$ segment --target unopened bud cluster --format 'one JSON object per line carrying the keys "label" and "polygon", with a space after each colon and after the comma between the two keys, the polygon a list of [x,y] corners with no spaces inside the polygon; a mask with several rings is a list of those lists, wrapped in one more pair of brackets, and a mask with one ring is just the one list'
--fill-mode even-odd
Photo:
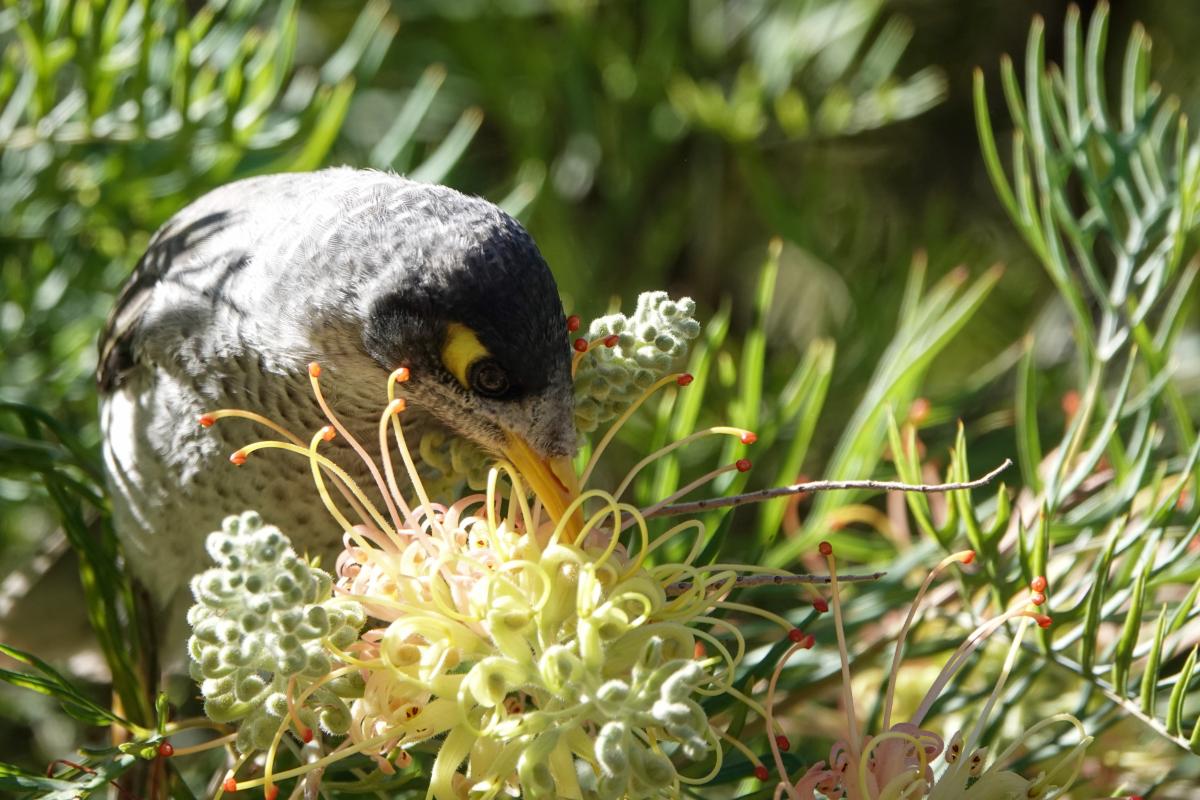
{"label": "unopened bud cluster", "polygon": [[331,734],[345,734],[352,716],[344,699],[361,694],[362,682],[354,672],[325,681],[332,668],[330,649],[340,650],[355,642],[366,619],[363,610],[356,602],[331,598],[332,577],[299,558],[277,527],[266,526],[255,512],[225,518],[223,530],[210,535],[205,546],[217,566],[195,577],[191,583],[195,601],[187,617],[193,633],[188,642],[192,677],[200,683],[206,715],[218,722],[239,722],[237,746],[242,752],[268,748],[289,711],[289,681],[293,699],[315,683],[325,680],[294,710],[299,721],[310,730],[318,725]]}
{"label": "unopened bud cluster", "polygon": [[614,335],[618,337],[615,346],[594,348],[580,364],[576,378],[576,426],[581,433],[589,433],[602,424],[617,417],[653,382],[679,366],[686,355],[691,341],[700,334],[701,326],[694,318],[695,304],[689,297],[672,301],[665,291],[641,293],[633,315],[611,314],[598,318],[591,323],[587,336],[593,340]]}
{"label": "unopened bud cluster", "polygon": [[670,759],[648,746],[639,733],[643,730],[660,730],[677,743],[681,754],[690,761],[697,761],[708,755],[710,731],[707,716],[694,698],[697,691],[712,680],[698,661],[690,659],[665,658],[663,639],[652,638],[647,644],[643,657],[633,669],[629,681],[613,679],[607,681],[594,693],[595,718],[608,720],[601,725],[594,744],[595,765],[576,759],[576,768],[583,796],[589,800],[612,800],[623,797],[674,797],[678,787],[676,770]]}

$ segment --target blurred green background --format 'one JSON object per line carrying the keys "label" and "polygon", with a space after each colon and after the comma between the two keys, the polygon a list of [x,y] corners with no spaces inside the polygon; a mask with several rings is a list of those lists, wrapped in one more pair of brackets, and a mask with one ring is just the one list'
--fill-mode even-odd
{"label": "blurred green background", "polygon": [[[128,17],[125,3],[6,2],[0,27],[6,62],[0,83],[0,399],[37,405],[90,444],[97,442],[94,387],[95,339],[115,294],[156,226],[208,188],[257,172],[345,163],[407,172],[498,201],[526,223],[556,274],[568,311],[589,318],[648,289],[696,297],[703,321],[728,302],[735,341],[752,325],[758,271],[775,236],[783,244],[767,327],[767,396],[778,393],[809,344],[824,337],[837,342],[837,366],[804,469],[820,475],[894,332],[913,260],[927,261],[931,282],[962,267],[975,277],[999,262],[1005,274],[972,321],[937,358],[920,390],[936,411],[923,437],[936,463],[955,438],[954,418],[965,420],[977,463],[988,466],[1012,454],[1012,367],[1026,332],[1037,326],[1041,364],[1065,363],[1070,333],[1047,276],[997,202],[981,160],[971,103],[972,69],[982,66],[998,127],[1008,129],[996,76],[1001,53],[1021,54],[1033,14],[1047,19],[1049,59],[1058,60],[1066,3],[1028,0],[626,0],[395,0],[391,3],[305,2],[292,6],[258,2],[152,3],[152,12]],[[1188,2],[1147,0],[1112,3],[1110,72],[1119,74],[1121,47],[1138,20],[1154,40],[1154,76],[1196,111],[1200,18]],[[27,564],[57,520],[39,485],[14,472],[0,475],[0,573]],[[1200,382],[1200,341],[1194,328],[1180,341],[1186,357],[1177,379],[1195,403]],[[1049,372],[1047,397],[1057,398],[1074,385],[1070,372]],[[17,431],[17,421],[1,417],[0,434]],[[140,53],[152,41],[162,57]],[[172,116],[179,105],[200,111]]]}

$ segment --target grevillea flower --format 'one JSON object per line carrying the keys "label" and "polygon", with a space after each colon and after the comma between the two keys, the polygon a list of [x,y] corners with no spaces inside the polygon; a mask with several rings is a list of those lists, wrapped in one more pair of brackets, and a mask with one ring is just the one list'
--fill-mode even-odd
{"label": "grevillea flower", "polygon": [[[204,415],[202,425],[233,415],[266,423],[289,441],[261,441],[243,447],[230,457],[239,466],[260,448],[282,448],[309,459],[316,489],[344,531],[345,548],[337,560],[334,598],[366,613],[366,624],[350,642],[344,635],[311,637],[328,658],[282,686],[287,715],[270,716],[275,728],[238,739],[246,758],[270,739],[262,777],[228,779],[227,790],[262,786],[270,799],[276,782],[315,771],[351,754],[367,754],[384,773],[410,763],[413,748],[436,749],[428,795],[439,798],[511,796],[601,798],[678,797],[684,784],[702,784],[721,768],[721,737],[699,703],[706,697],[728,692],[762,715],[763,709],[731,685],[746,646],[736,626],[713,613],[730,609],[759,615],[796,634],[783,617],[726,600],[741,575],[787,575],[753,565],[697,564],[708,535],[701,521],[688,520],[651,539],[646,517],[725,472],[750,468],[745,459],[713,471],[645,510],[620,499],[639,472],[660,456],[701,436],[722,435],[753,443],[751,431],[722,427],[700,431],[643,459],[613,492],[586,489],[556,518],[527,498],[521,475],[504,462],[489,470],[485,491],[447,504],[433,501],[419,475],[401,425],[404,403],[395,390],[409,375],[403,368],[390,375],[379,430],[380,464],[373,463],[360,443],[350,440],[374,478],[386,509],[380,510],[344,469],[319,452],[320,444],[347,433],[321,395],[319,365],[309,368],[312,387],[331,424],[314,433],[306,448],[295,435],[247,411],[223,410]],[[346,735],[320,759],[277,772],[272,756],[289,727],[300,738],[313,733],[308,710],[334,707],[330,693],[349,710],[347,725],[323,725],[325,733]],[[656,389],[691,383],[688,374],[668,374],[650,382],[600,439],[581,477],[584,485],[618,429]],[[236,627],[245,598],[227,598],[218,626]],[[676,766],[714,756],[709,776],[684,777]],[[398,486],[393,447],[416,497],[410,503]],[[681,561],[664,560],[665,543],[690,542]],[[200,659],[195,671],[203,686],[217,687]],[[324,602],[320,585],[300,599],[308,606]],[[596,344],[581,340],[579,360]],[[342,622],[361,622],[346,611]],[[690,319],[690,308],[674,312]]]}
{"label": "grevillea flower", "polygon": [[[838,580],[832,546],[823,542],[819,548],[828,563],[831,579],[831,600],[842,673],[842,697],[847,723],[846,737],[832,745],[829,761],[815,764],[793,782],[786,773],[777,742],[771,745],[780,780],[774,796],[794,800],[819,798],[857,800],[895,800],[926,797],[935,800],[1007,800],[1032,798],[1042,800],[1063,796],[1078,775],[1085,749],[1091,740],[1078,720],[1069,714],[1054,715],[1027,728],[1022,737],[992,758],[979,741],[1020,651],[1022,639],[1030,624],[1048,627],[1052,620],[1035,608],[1045,601],[1046,579],[1037,577],[1031,586],[1030,603],[1021,603],[983,622],[963,640],[934,680],[916,710],[904,722],[893,719],[893,706],[903,643],[919,611],[922,600],[936,576],[953,564],[970,564],[975,552],[967,550],[947,557],[927,575],[907,615],[896,642],[887,686],[882,701],[881,732],[872,736],[863,731],[856,715]],[[925,727],[925,719],[933,705],[974,652],[995,632],[1011,621],[1016,630],[995,686],[971,729],[955,731],[947,744],[939,734]],[[1076,730],[1078,742],[1054,762],[1048,770],[1028,779],[1006,768],[1027,740],[1053,725],[1066,725]],[[767,709],[770,715],[777,683],[786,661],[800,645],[796,645],[783,656],[770,682]]]}

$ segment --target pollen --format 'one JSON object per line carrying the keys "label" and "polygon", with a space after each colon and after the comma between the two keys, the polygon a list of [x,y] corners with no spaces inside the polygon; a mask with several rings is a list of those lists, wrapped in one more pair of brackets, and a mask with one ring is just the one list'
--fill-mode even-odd
{"label": "pollen", "polygon": [[813,608],[819,613],[826,613],[829,609],[828,603],[823,597],[817,597],[812,602]]}
{"label": "pollen", "polygon": [[833,555],[833,549],[831,544],[827,541],[823,541],[819,543],[818,549],[821,555],[827,557]]}
{"label": "pollen", "polygon": [[758,437],[753,431],[744,431],[739,438],[742,444],[751,445],[757,441]]}
{"label": "pollen", "polygon": [[761,781],[767,781],[771,775],[768,770],[764,765],[760,765],[756,766],[754,772],[756,778]]}
{"label": "pollen", "polygon": [[215,424],[216,420],[215,417],[210,414],[203,414],[198,417],[198,423],[203,427],[208,428]]}
{"label": "pollen", "polygon": [[576,352],[583,353],[587,352],[588,348],[588,342],[585,338],[580,338],[574,339],[573,346]]}
{"label": "pollen", "polygon": [[1043,576],[1036,576],[1030,583],[1030,587],[1033,592],[1044,593],[1048,586],[1048,580]]}
{"label": "pollen", "polygon": [[679,376],[676,380],[676,382],[679,386],[683,387],[687,386],[693,382],[694,378],[692,374],[688,373],[684,373]]}
{"label": "pollen", "polygon": [[174,746],[168,741],[163,741],[158,745],[157,752],[158,756],[164,758],[170,758],[174,753]]}
{"label": "pollen", "polygon": [[794,628],[788,632],[788,639],[794,643],[801,644],[806,636],[799,628]]}
{"label": "pollen", "polygon": [[744,473],[750,470],[752,466],[751,460],[743,458],[736,461],[735,466],[738,472]]}
{"label": "pollen", "polygon": [[229,456],[229,461],[236,466],[241,466],[247,461],[247,456],[245,452],[241,450],[237,450]]}
{"label": "pollen", "polygon": [[320,437],[323,441],[328,442],[332,440],[336,437],[336,429],[330,425],[326,425],[320,429]]}
{"label": "pollen", "polygon": [[611,348],[615,347],[618,344],[620,336],[613,334],[608,336],[603,339],[603,344],[608,347]]}
{"label": "pollen", "polygon": [[230,793],[237,792],[237,780],[233,777],[229,777],[224,781],[223,786],[224,791]]}
{"label": "pollen", "polygon": [[399,367],[390,374],[389,381],[402,383],[408,381],[410,378],[410,370],[406,367]]}
{"label": "pollen", "polygon": [[580,316],[576,315],[567,316],[567,327],[568,331],[574,333],[580,329],[582,322]]}
{"label": "pollen", "polygon": [[406,409],[406,402],[404,398],[396,398],[388,404],[386,412],[388,416],[399,414]]}
{"label": "pollen", "polygon": [[321,374],[321,366],[318,362],[314,361],[307,365],[308,374],[313,378],[318,378]]}

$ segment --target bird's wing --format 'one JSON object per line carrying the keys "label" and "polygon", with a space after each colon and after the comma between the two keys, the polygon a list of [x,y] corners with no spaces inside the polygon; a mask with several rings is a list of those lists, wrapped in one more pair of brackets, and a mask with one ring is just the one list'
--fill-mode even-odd
{"label": "bird's wing", "polygon": [[99,356],[96,376],[98,387],[103,394],[109,394],[120,385],[135,365],[135,334],[157,286],[199,243],[221,231],[231,222],[231,213],[227,211],[213,211],[201,214],[191,213],[190,206],[168,222],[156,233],[115,302],[99,341]]}

